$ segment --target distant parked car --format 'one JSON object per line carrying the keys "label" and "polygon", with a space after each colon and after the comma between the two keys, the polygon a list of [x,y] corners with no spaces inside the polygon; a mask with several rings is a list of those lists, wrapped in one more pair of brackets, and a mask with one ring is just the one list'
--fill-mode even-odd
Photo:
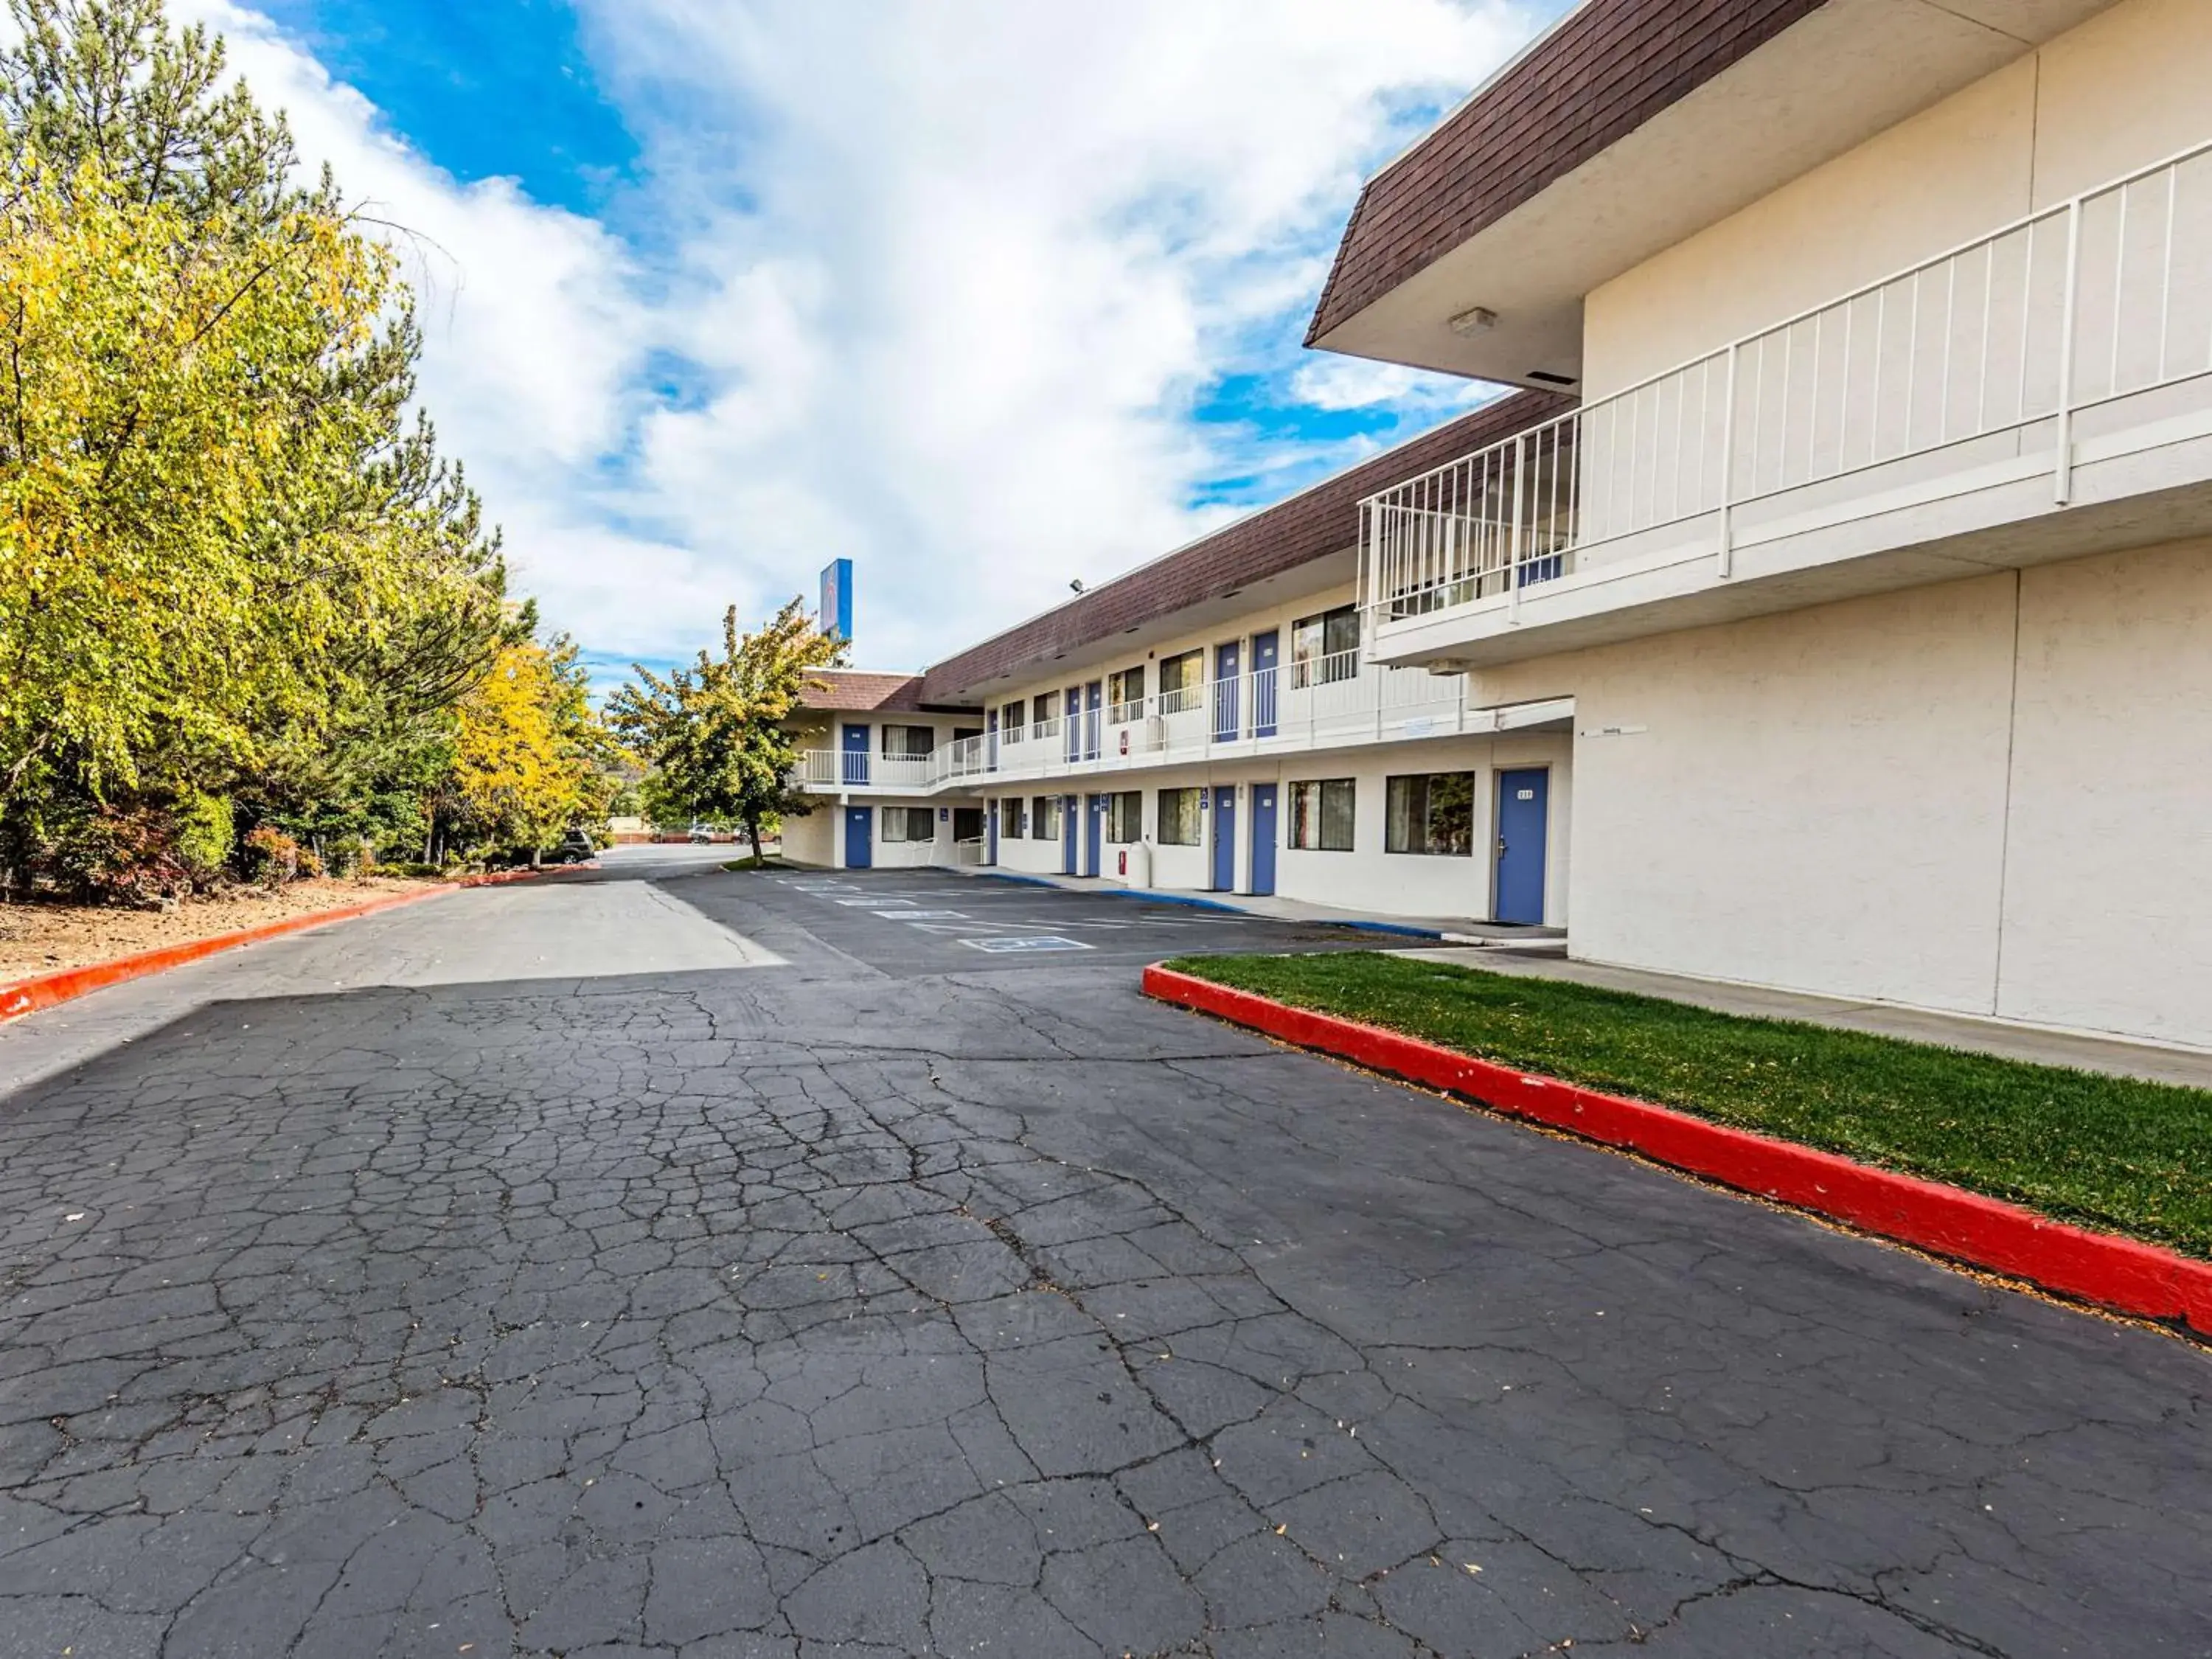
{"label": "distant parked car", "polygon": [[590,834],[582,829],[572,829],[565,833],[552,853],[552,861],[562,864],[574,864],[586,861],[595,857],[598,849]]}
{"label": "distant parked car", "polygon": [[714,840],[714,831],[708,826],[694,824],[689,833],[689,840],[693,844],[709,844]]}

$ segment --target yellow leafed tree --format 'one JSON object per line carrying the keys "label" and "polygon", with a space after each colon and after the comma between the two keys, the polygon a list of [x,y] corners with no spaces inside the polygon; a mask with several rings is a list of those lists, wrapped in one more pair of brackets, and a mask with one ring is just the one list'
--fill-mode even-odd
{"label": "yellow leafed tree", "polygon": [[528,638],[505,647],[489,676],[461,702],[455,752],[456,812],[459,828],[475,847],[528,852],[544,847],[569,824],[605,816],[611,745],[588,700],[587,685],[573,643],[557,637],[550,647]]}

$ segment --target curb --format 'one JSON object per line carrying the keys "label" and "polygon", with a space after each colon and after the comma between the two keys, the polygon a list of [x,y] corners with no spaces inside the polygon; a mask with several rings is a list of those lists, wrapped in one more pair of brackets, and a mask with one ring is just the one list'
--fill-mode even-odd
{"label": "curb", "polygon": [[[558,872],[519,870],[488,873],[433,885],[418,891],[389,895],[356,904],[313,912],[119,957],[0,984],[0,1024],[74,1000],[107,987],[181,966],[238,947],[438,897],[465,888],[503,884]],[[597,867],[590,864],[564,869]]]}
{"label": "curb", "polygon": [[1635,1152],[1659,1163],[1903,1243],[2122,1313],[2212,1334],[2212,1264],[2125,1238],[2057,1222],[2019,1206],[1661,1107],[1528,1073],[1386,1030],[1299,1008],[1154,965],[1143,970],[1145,994],[1596,1142]]}

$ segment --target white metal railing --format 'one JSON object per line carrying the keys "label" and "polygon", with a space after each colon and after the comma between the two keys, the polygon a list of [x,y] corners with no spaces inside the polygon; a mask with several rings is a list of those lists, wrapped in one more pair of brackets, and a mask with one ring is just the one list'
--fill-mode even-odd
{"label": "white metal railing", "polygon": [[1710,519],[1718,574],[1730,574],[1736,507],[1912,458],[2047,425],[2054,500],[2070,500],[2075,419],[2083,410],[2212,373],[2212,143],[2104,185],[1363,501],[1360,594],[1371,649],[1376,624],[1490,599],[1516,612],[1524,588],[1572,573],[1613,543],[1664,526]]}
{"label": "white metal railing", "polygon": [[802,752],[793,780],[805,788],[829,790],[857,788],[927,789],[936,778],[935,757],[885,757],[864,750],[811,750]]}
{"label": "white metal railing", "polygon": [[1017,745],[974,737],[939,747],[933,759],[932,783],[942,785],[987,778],[1041,778],[1074,770],[1088,773],[1150,763],[1155,757],[1219,752],[1233,745],[1246,752],[1459,729],[1467,715],[1465,677],[1369,665],[1356,649],[1227,677],[1078,716],[1071,745],[1060,728],[1044,734],[1050,741]]}
{"label": "white metal railing", "polygon": [[1362,672],[1362,653],[1357,647],[1316,657],[1294,659],[1290,665],[1289,690],[1297,690],[1323,687],[1354,679]]}
{"label": "white metal railing", "polygon": [[978,736],[961,738],[949,744],[940,746],[933,757],[936,763],[931,774],[931,782],[981,775],[994,769],[986,737]]}

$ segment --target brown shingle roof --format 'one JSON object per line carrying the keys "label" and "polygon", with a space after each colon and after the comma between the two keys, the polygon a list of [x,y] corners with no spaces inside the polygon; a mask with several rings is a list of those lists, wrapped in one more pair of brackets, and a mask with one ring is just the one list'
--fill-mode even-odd
{"label": "brown shingle roof", "polygon": [[1389,290],[1542,191],[1825,3],[1826,0],[1588,0],[1400,160],[1371,179],[1362,191],[1306,337],[1311,346]]}
{"label": "brown shingle roof", "polygon": [[915,711],[921,709],[921,676],[841,669],[822,670],[821,680],[803,696],[799,707],[810,710],[852,711]]}
{"label": "brown shingle roof", "polygon": [[974,688],[1000,675],[1011,673],[1355,544],[1358,538],[1358,501],[1370,494],[1552,417],[1573,405],[1571,395],[1523,391],[1510,394],[1324,481],[1321,483],[960,653],[924,671],[922,696],[933,702],[974,696]]}

